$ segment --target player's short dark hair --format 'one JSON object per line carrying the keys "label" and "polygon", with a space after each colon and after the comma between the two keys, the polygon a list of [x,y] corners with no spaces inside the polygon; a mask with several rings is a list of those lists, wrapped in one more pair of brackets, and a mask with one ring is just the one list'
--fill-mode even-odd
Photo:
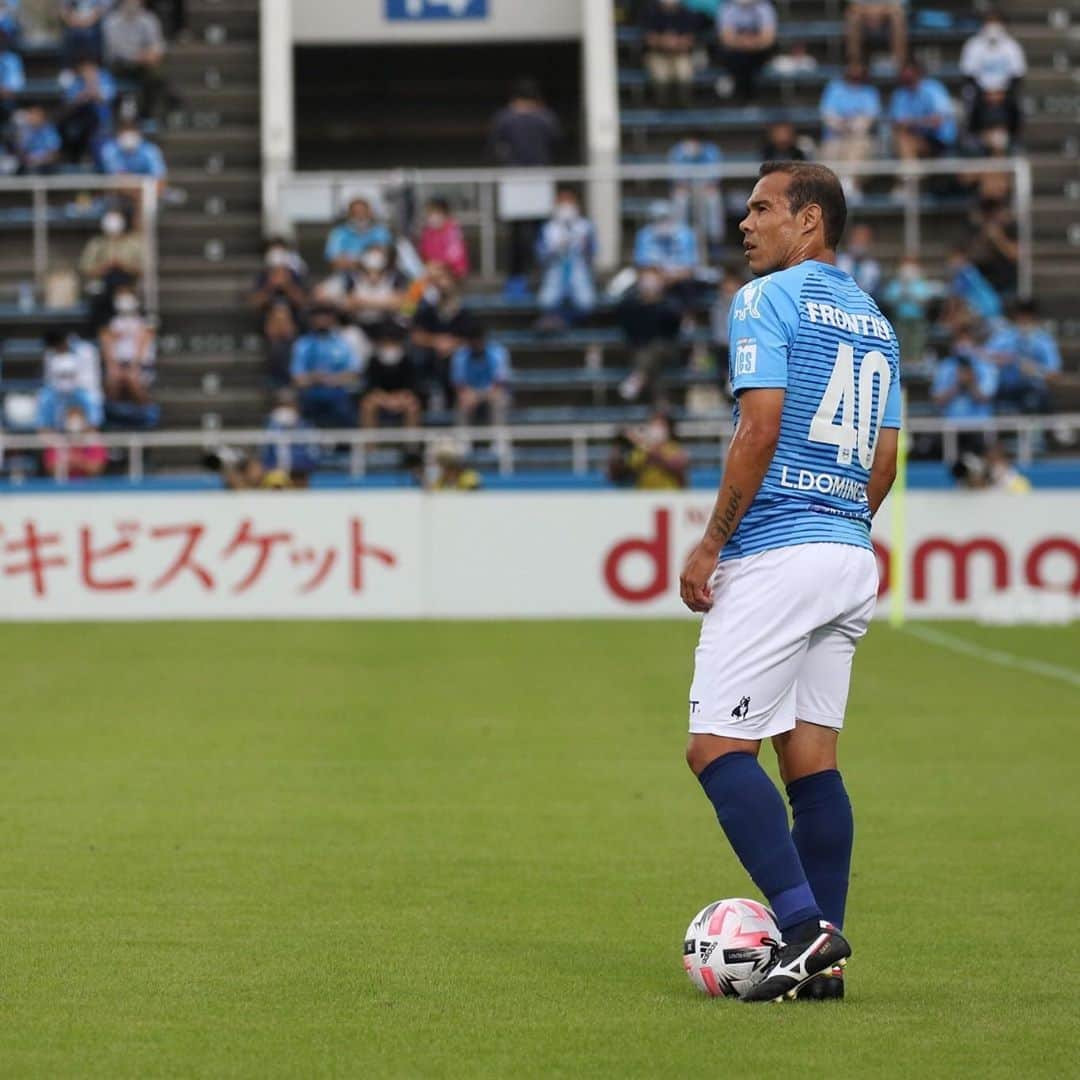
{"label": "player's short dark hair", "polygon": [[791,178],[787,194],[789,208],[793,214],[811,204],[816,204],[821,208],[824,227],[824,237],[827,248],[834,250],[838,246],[846,225],[847,217],[846,199],[839,179],[833,171],[821,164],[786,160],[764,162],[758,172],[761,178],[776,173],[783,173]]}

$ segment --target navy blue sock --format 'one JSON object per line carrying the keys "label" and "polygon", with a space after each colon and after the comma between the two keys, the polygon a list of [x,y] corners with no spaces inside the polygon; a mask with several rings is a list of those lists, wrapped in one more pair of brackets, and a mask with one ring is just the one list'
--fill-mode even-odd
{"label": "navy blue sock", "polygon": [[833,769],[805,776],[786,785],[793,818],[792,839],[813,892],[827,920],[842,929],[844,920],[854,833],[851,805],[840,773]]}
{"label": "navy blue sock", "polygon": [[806,877],[788,827],[787,813],[780,794],[753,754],[733,751],[710,762],[697,778],[715,808],[718,820],[735,852],[757,887],[768,900],[781,930],[787,930],[809,920],[820,919],[822,915]]}

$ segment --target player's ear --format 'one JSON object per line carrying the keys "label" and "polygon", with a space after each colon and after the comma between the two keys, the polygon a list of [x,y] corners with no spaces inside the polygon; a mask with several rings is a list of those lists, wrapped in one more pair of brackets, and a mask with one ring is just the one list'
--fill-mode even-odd
{"label": "player's ear", "polygon": [[811,234],[816,231],[819,226],[822,222],[823,217],[820,205],[813,203],[809,203],[800,211],[800,224],[804,234]]}

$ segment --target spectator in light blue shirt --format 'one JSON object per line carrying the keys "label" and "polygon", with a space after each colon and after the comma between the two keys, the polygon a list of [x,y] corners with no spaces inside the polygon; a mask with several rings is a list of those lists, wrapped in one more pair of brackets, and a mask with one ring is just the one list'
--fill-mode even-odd
{"label": "spectator in light blue shirt", "polygon": [[672,203],[666,200],[656,200],[649,208],[650,223],[639,230],[635,239],[633,258],[637,268],[652,267],[660,273],[667,295],[679,300],[684,306],[692,302],[695,271],[699,263],[697,238],[691,228],[677,220]]}
{"label": "spectator in light blue shirt", "polygon": [[0,0],[0,31],[6,35],[14,49],[20,46],[21,31],[20,18],[21,0]]}
{"label": "spectator in light blue shirt", "polygon": [[889,282],[882,297],[892,319],[900,345],[902,366],[921,361],[924,354],[928,328],[927,311],[930,301],[935,294],[934,288],[924,275],[918,260],[910,255],[901,260],[896,277]]}
{"label": "spectator in light blue shirt", "polygon": [[394,239],[388,227],[376,219],[370,202],[367,198],[357,197],[349,201],[346,221],[334,227],[329,234],[325,249],[325,258],[336,271],[348,272],[359,268],[361,256],[370,248],[379,247],[394,250]]}
{"label": "spectator in light blue shirt", "polygon": [[[706,179],[677,175],[672,187],[672,201],[678,218],[685,224],[699,223],[711,248],[718,247],[724,238],[725,224],[722,193],[717,172],[716,178]],[[702,132],[693,132],[672,147],[668,154],[668,162],[673,165],[702,166],[720,166],[723,160],[722,151],[716,143],[709,141]]]}
{"label": "spectator in light blue shirt", "polygon": [[8,124],[13,112],[16,95],[25,87],[25,75],[21,58],[11,47],[11,41],[8,35],[0,31],[0,126]]}
{"label": "spectator in light blue shirt", "polygon": [[948,296],[951,301],[961,303],[967,306],[978,319],[992,321],[1001,318],[1003,311],[1003,306],[999,295],[972,262],[965,247],[956,247],[950,255],[948,265],[950,273],[948,284]]}
{"label": "spectator in light blue shirt", "polygon": [[[867,81],[867,69],[863,63],[848,64],[843,77],[831,80],[826,87],[820,103],[824,141],[822,154],[826,159],[842,162],[863,162],[873,157],[875,129],[882,109],[879,91]],[[841,176],[848,200],[861,196],[861,182],[857,176]]]}
{"label": "spectator in light blue shirt", "polygon": [[893,129],[894,142],[898,156],[906,160],[941,156],[954,147],[958,132],[954,106],[947,89],[939,80],[926,76],[917,63],[908,62],[901,71],[900,84],[891,96],[889,113]]}
{"label": "spectator in light blue shirt", "polygon": [[458,424],[474,423],[483,416],[498,424],[504,422],[508,396],[508,383],[510,376],[509,354],[502,344],[489,340],[485,328],[472,320],[464,331],[464,343],[451,357],[450,376],[455,395]]}
{"label": "spectator in light blue shirt", "polygon": [[112,104],[116,96],[116,85],[110,74],[99,66],[92,57],[82,56],[73,71],[64,71],[60,78],[66,110],[60,124],[60,131],[67,159],[74,164],[80,164],[89,151],[96,153],[112,128]]}
{"label": "spectator in light blue shirt", "polygon": [[26,108],[17,116],[12,135],[12,149],[19,162],[19,174],[24,175],[44,175],[55,171],[62,144],[56,128],[48,121],[46,112],[43,106],[36,104]]}
{"label": "spectator in light blue shirt", "polygon": [[998,371],[995,365],[980,355],[969,335],[960,335],[954,340],[950,354],[936,365],[931,390],[932,401],[940,415],[948,419],[980,419],[993,417],[994,411],[994,400],[998,385]]}
{"label": "spectator in light blue shirt", "polygon": [[1052,334],[1040,324],[1038,304],[1032,300],[1014,302],[1012,309],[1012,319],[993,334],[986,346],[987,353],[998,366],[999,379],[996,404],[1003,410],[1030,413],[1043,413],[1049,411],[1050,405],[1048,387],[1061,371],[1062,361],[1058,345]]}
{"label": "spectator in light blue shirt", "polygon": [[115,137],[105,142],[100,151],[101,171],[108,175],[126,175],[155,178],[163,184],[167,173],[165,162],[160,149],[143,135],[136,120],[124,120]]}
{"label": "spectator in light blue shirt", "polygon": [[320,427],[346,428],[355,426],[358,416],[349,390],[358,382],[361,366],[359,357],[344,335],[336,328],[337,314],[331,305],[319,305],[310,314],[311,331],[298,338],[293,347],[290,369],[291,380],[299,393],[303,418]]}
{"label": "spectator in light blue shirt", "polygon": [[563,189],[558,193],[554,215],[541,229],[537,249],[538,260],[543,270],[539,302],[543,314],[538,328],[546,330],[557,330],[577,321],[594,309],[596,296],[593,266],[596,250],[595,228],[582,213],[578,196],[573,190]]}

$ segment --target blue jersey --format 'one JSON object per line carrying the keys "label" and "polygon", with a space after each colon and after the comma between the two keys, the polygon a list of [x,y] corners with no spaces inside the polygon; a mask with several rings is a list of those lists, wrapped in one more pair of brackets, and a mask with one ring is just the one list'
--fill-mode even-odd
{"label": "blue jersey", "polygon": [[753,388],[781,388],[786,390],[778,446],[761,488],[721,555],[723,561],[790,545],[819,542],[842,543],[870,549],[870,513],[866,490],[880,428],[899,428],[901,419],[899,353],[895,332],[872,299],[844,272],[823,262],[809,261],[750,282],[736,295],[729,318],[731,384],[736,395],[735,420],[738,424],[740,393]]}

